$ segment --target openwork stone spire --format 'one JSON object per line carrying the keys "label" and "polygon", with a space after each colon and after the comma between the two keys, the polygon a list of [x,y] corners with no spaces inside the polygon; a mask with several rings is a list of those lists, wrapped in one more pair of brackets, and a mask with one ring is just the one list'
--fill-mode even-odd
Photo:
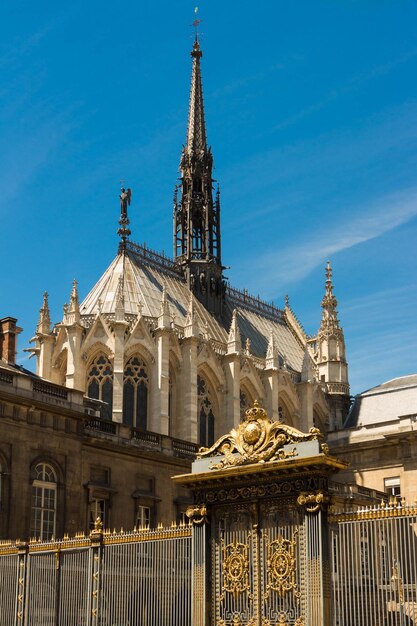
{"label": "openwork stone spire", "polygon": [[200,63],[202,55],[197,35],[191,53],[192,61],[192,73],[186,142],[182,150],[180,165],[180,184],[174,193],[174,259],[182,267],[189,287],[206,308],[216,313],[220,312],[225,288],[222,273],[220,231],[220,194],[218,190],[213,199],[213,190],[214,182],[212,176],[213,160],[211,149],[207,145],[201,71]]}
{"label": "openwork stone spire", "polygon": [[[325,294],[322,300],[322,318],[316,341],[316,350],[314,358],[320,383],[326,383],[326,389],[331,401],[331,413],[329,421],[330,430],[341,427],[349,409],[349,393],[348,370],[345,348],[344,335],[338,319],[336,298],[333,293],[332,270],[328,261],[325,272],[326,276]],[[306,378],[309,374],[304,370],[302,377]]]}
{"label": "openwork stone spire", "polygon": [[321,323],[319,331],[319,337],[339,336],[343,334],[339,323],[337,311],[337,300],[333,293],[332,272],[330,261],[328,261],[325,272],[326,276],[325,290],[325,294],[322,300],[321,305],[323,309]]}

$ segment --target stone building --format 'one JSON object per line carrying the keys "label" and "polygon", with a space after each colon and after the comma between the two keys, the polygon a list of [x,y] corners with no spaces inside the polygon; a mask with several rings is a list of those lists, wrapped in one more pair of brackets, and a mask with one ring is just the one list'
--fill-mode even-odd
{"label": "stone building", "polygon": [[180,185],[175,189],[173,210],[174,250],[173,259],[130,241],[128,210],[132,191],[121,190],[120,241],[115,258],[81,303],[75,280],[61,322],[51,325],[48,297],[45,293],[31,350],[37,359],[36,375],[15,365],[16,319],[6,318],[1,321],[0,412],[1,419],[0,462],[1,489],[0,532],[3,536],[60,535],[86,528],[98,514],[107,526],[126,526],[159,522],[167,523],[182,514],[188,495],[176,491],[169,477],[186,471],[197,445],[208,445],[238,424],[243,411],[258,399],[272,419],[281,419],[305,432],[315,425],[325,432],[341,429],[348,413],[350,398],[344,338],[337,314],[331,267],[327,265],[320,327],[317,336],[308,338],[286,298],[284,308],[278,308],[231,286],[225,278],[221,252],[220,191],[214,188],[212,151],[207,142],[200,66],[202,54],[197,37],[193,45],[191,87],[186,139],[180,159]]}
{"label": "stone building", "polygon": [[107,526],[131,528],[159,523],[166,525],[181,518],[181,513],[189,502],[185,493],[171,483],[171,476],[188,470],[195,453],[195,445],[154,433],[141,432],[119,423],[109,422],[100,418],[102,402],[88,398],[80,391],[51,383],[15,364],[16,335],[20,331],[14,318],[0,319],[0,343],[2,347],[0,372],[0,538],[12,537],[25,539],[35,536],[48,539],[87,530],[99,515]]}
{"label": "stone building", "polygon": [[409,503],[417,500],[417,374],[393,379],[355,396],[349,415],[343,429],[329,434],[328,441],[333,452],[350,462],[350,466],[339,475],[337,479],[385,492],[398,499],[405,498]]}
{"label": "stone building", "polygon": [[315,424],[325,431],[342,426],[349,407],[349,385],[343,333],[338,320],[330,264],[327,268],[320,330],[315,338],[307,337],[286,299],[285,306],[281,309],[234,288],[226,281],[221,253],[220,190],[214,189],[212,152],[207,142],[200,66],[202,54],[197,37],[191,53],[192,65],[191,89],[186,139],[180,159],[180,185],[175,189],[173,210],[174,256],[170,259],[131,241],[128,214],[131,192],[121,189],[120,244],[116,257],[80,304],[76,281],[61,322],[51,328],[47,295],[44,299],[34,341],[38,375],[52,382],[77,390],[106,403],[102,415],[113,422],[206,445],[238,423],[243,410],[256,399],[261,401],[272,418],[282,418],[305,431]]}

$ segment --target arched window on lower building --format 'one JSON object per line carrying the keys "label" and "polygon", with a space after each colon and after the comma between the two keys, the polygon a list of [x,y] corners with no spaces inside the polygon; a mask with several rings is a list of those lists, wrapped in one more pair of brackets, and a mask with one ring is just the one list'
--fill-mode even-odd
{"label": "arched window on lower building", "polygon": [[101,409],[101,416],[106,419],[112,420],[113,388],[113,368],[107,356],[100,354],[93,361],[88,371],[87,386],[87,395],[91,398],[95,398],[101,400],[107,404]]}
{"label": "arched window on lower building", "polygon": [[123,420],[125,424],[138,428],[145,431],[147,427],[148,399],[148,385],[149,381],[147,369],[145,364],[139,356],[133,356],[125,366],[124,375],[123,404]]}
{"label": "arched window on lower building", "polygon": [[43,540],[49,540],[55,535],[57,503],[57,477],[55,471],[52,466],[42,461],[35,466],[32,473],[31,512],[30,535]]}
{"label": "arched window on lower building", "polygon": [[215,415],[213,403],[210,391],[204,378],[200,376],[197,376],[198,404],[198,444],[205,447],[210,447],[214,442]]}

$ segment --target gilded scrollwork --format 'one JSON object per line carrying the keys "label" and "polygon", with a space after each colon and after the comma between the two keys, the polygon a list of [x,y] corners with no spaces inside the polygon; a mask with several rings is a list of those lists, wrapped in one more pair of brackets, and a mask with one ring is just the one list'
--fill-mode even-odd
{"label": "gilded scrollwork", "polygon": [[316,493],[302,493],[298,496],[297,501],[298,506],[304,506],[308,513],[313,513],[317,512],[327,505],[329,501],[329,497],[324,494],[324,493],[320,491]]}
{"label": "gilded scrollwork", "polygon": [[272,590],[277,592],[282,599],[291,590],[297,600],[301,597],[301,592],[297,589],[296,572],[297,563],[296,560],[296,551],[297,545],[298,529],[296,529],[291,539],[286,539],[281,535],[275,540],[270,542],[266,533],[263,535],[267,546],[267,572],[268,578],[264,595],[264,599],[268,598]]}
{"label": "gilded scrollwork", "polygon": [[186,509],[186,516],[196,525],[201,525],[208,522],[207,511],[205,504],[198,505],[194,505],[190,506]]}
{"label": "gilded scrollwork", "polygon": [[221,461],[212,465],[210,469],[219,469],[232,466],[281,460],[298,456],[295,446],[292,450],[283,450],[283,445],[320,439],[324,435],[316,428],[312,427],[308,433],[304,433],[280,421],[273,421],[269,419],[265,410],[255,401],[253,407],[245,411],[245,418],[236,429],[232,429],[230,433],[221,437],[211,448],[200,448],[197,456],[201,458],[219,455],[225,455]]}
{"label": "gilded scrollwork", "polygon": [[235,541],[226,545],[221,539],[221,547],[223,555],[223,580],[222,591],[220,599],[224,599],[226,593],[230,593],[236,598],[240,593],[249,592],[250,588],[249,575],[249,545]]}

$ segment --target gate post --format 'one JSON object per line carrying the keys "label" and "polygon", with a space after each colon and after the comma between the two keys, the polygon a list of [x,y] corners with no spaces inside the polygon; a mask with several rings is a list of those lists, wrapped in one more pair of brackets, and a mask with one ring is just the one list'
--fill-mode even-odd
{"label": "gate post", "polygon": [[[328,479],[333,472],[346,467],[346,463],[329,455],[327,445],[320,442],[323,436],[315,427],[305,434],[281,422],[271,420],[256,401],[253,407],[247,410],[244,421],[208,449],[200,449],[190,474],[172,478],[176,483],[182,484],[193,491],[195,504],[187,513],[193,521],[193,626],[331,626],[327,534]],[[210,522],[210,533],[206,523]]]}
{"label": "gate post", "polygon": [[329,498],[326,484],[326,489],[313,493],[301,492],[297,499],[298,506],[304,510],[306,533],[306,582],[308,586],[307,603],[307,624],[313,626],[330,626],[332,622],[330,599],[330,564],[329,559],[327,509]]}
{"label": "gate post", "polygon": [[90,605],[88,626],[97,626],[101,623],[99,614],[100,606],[100,600],[99,596],[100,592],[101,561],[103,545],[103,525],[99,516],[94,523],[94,529],[90,532],[91,550],[92,557],[91,562],[91,590],[89,604]]}
{"label": "gate post", "polygon": [[26,584],[27,564],[28,542],[17,542],[16,547],[18,551],[18,566],[17,581],[16,594],[17,592],[16,601],[16,605],[15,626],[23,626],[25,618],[25,594]]}
{"label": "gate post", "polygon": [[192,626],[206,626],[208,614],[209,600],[207,584],[207,507],[202,503],[201,505],[188,507],[186,514],[192,523],[192,622]]}

